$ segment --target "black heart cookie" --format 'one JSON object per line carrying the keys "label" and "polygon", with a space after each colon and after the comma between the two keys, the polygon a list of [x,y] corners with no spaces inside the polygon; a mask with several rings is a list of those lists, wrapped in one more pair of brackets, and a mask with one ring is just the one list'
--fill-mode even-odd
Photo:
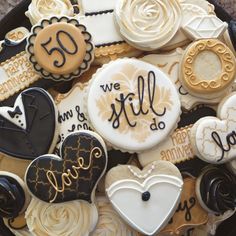
{"label": "black heart cookie", "polygon": [[56,131],[57,114],[55,108],[54,103],[50,95],[43,89],[35,87],[36,88],[31,88],[24,91],[18,96],[13,107],[0,107],[0,152],[16,157],[26,159],[32,159],[32,160],[41,155],[52,152],[57,138]]}
{"label": "black heart cookie", "polygon": [[91,203],[94,197],[94,191],[99,180],[105,172],[107,164],[107,153],[105,144],[101,137],[92,131],[78,131],[80,132],[75,132],[68,135],[62,144],[61,149],[61,158],[55,155],[50,155],[50,154],[41,156],[33,161],[28,168],[25,175],[25,181],[29,190],[34,196],[43,201],[51,203],[59,203],[74,200],[84,200]]}

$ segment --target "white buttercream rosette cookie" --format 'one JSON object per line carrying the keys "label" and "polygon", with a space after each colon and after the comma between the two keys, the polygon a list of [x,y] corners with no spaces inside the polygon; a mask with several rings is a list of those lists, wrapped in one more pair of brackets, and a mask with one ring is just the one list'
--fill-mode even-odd
{"label": "white buttercream rosette cookie", "polygon": [[44,18],[48,18],[52,16],[73,16],[74,12],[73,6],[70,1],[71,0],[32,0],[31,4],[29,5],[28,10],[25,14],[29,19],[32,25],[33,25],[37,24],[40,20]]}
{"label": "white buttercream rosette cookie", "polygon": [[179,28],[181,21],[181,8],[180,4],[178,0],[118,0],[115,10],[115,17],[117,24],[120,28],[120,32],[126,41],[135,47],[139,49],[148,51],[157,49],[163,46],[171,40],[174,36]]}
{"label": "white buttercream rosette cookie", "polygon": [[127,225],[120,217],[113,208],[109,201],[106,197],[98,197],[97,202],[99,214],[99,219],[96,228],[91,235],[92,236],[140,236],[140,233],[139,233]]}
{"label": "white buttercream rosette cookie", "polygon": [[26,219],[29,230],[34,236],[53,236],[57,235],[64,236],[87,236],[93,230],[96,225],[98,218],[98,214],[96,206],[83,201],[72,201],[59,204],[51,204],[43,202],[37,199],[33,198],[27,210],[26,215]]}

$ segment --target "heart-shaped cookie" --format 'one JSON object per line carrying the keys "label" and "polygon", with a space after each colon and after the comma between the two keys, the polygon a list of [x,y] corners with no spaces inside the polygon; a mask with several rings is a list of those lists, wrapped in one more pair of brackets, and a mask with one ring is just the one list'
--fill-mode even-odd
{"label": "heart-shaped cookie", "polygon": [[165,161],[156,161],[146,166],[142,171],[135,166],[123,165],[115,167],[109,171],[106,177],[106,191],[109,199],[114,207],[123,219],[135,229],[146,235],[152,235],[159,232],[168,222],[174,213],[179,204],[183,183],[181,175],[178,169],[172,163]]}
{"label": "heart-shaped cookie", "polygon": [[194,154],[203,160],[207,162],[217,164],[221,164],[231,160],[236,157],[236,93],[232,93],[230,96],[225,97],[219,105],[217,113],[218,118],[212,117],[206,117],[202,118],[194,124],[191,130],[191,143],[193,147]]}
{"label": "heart-shaped cookie", "polygon": [[53,100],[49,94],[43,89],[34,87],[36,88],[31,88],[24,91],[17,97],[13,108],[9,107],[0,107],[0,152],[16,157],[26,159],[34,159],[41,155],[52,152],[57,138],[56,132],[57,116]]}
{"label": "heart-shaped cookie", "polygon": [[78,131],[80,132],[75,132],[68,135],[62,144],[61,149],[61,158],[55,155],[50,154],[41,156],[34,160],[27,169],[25,176],[25,181],[29,190],[34,196],[43,201],[51,203],[59,203],[74,200],[84,200],[92,203],[94,196],[94,191],[99,180],[104,173],[107,165],[107,153],[105,144],[101,137],[95,133],[90,131]]}

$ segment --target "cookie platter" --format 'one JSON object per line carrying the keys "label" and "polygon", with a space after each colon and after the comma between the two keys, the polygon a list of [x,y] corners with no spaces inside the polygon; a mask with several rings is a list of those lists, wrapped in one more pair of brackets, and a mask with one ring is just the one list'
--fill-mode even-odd
{"label": "cookie platter", "polygon": [[1,21],[0,66],[0,235],[33,236],[140,236],[144,235],[167,236],[188,236],[233,235],[235,231],[236,187],[236,50],[236,22],[222,9],[205,0],[28,0],[22,2]]}

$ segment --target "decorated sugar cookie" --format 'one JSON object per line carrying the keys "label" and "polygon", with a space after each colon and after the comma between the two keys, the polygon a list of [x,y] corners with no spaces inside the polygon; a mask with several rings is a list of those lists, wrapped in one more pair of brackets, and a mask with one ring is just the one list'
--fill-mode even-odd
{"label": "decorated sugar cookie", "polygon": [[90,232],[94,229],[97,223],[98,217],[98,213],[95,204],[89,204],[88,202],[80,201],[73,201],[67,202],[60,204],[52,204],[43,202],[33,197],[32,200],[26,212],[26,219],[29,230],[34,236],[51,236],[55,235],[66,236],[88,236]]}
{"label": "decorated sugar cookie", "polygon": [[180,65],[181,59],[183,56],[184,52],[185,51],[180,48],[178,48],[168,53],[162,54],[151,54],[144,56],[141,60],[148,62],[156,66],[168,75],[171,79],[173,83],[174,83],[179,95],[181,102],[181,106],[185,109],[189,110],[190,109],[194,106],[198,104],[204,103],[211,104],[215,104],[220,102],[221,98],[209,99],[208,100],[198,97],[195,96],[191,94],[183,87],[182,83],[179,78]]}
{"label": "decorated sugar cookie", "polygon": [[68,93],[64,94],[58,94],[55,99],[55,102],[58,109],[59,114],[58,117],[58,124],[59,136],[57,141],[56,152],[57,154],[58,152],[60,147],[64,140],[68,134],[79,130],[93,130],[84,110],[84,106],[83,106],[85,98],[85,93],[84,91],[87,85],[88,84],[76,83],[73,87]]}
{"label": "decorated sugar cookie", "polygon": [[139,152],[144,151],[153,147],[165,139],[176,126],[180,112],[180,101],[176,90],[173,84],[167,76],[154,66],[136,59],[120,59],[103,66],[94,76],[89,86],[88,93],[87,108],[89,117],[93,127],[103,138],[115,148],[131,152]]}
{"label": "decorated sugar cookie", "polygon": [[73,6],[70,0],[32,0],[28,8],[28,10],[25,14],[29,19],[32,25],[36,24],[41,20],[45,18],[49,18],[52,16],[66,16],[73,17],[74,11]]}
{"label": "decorated sugar cookie", "polygon": [[220,41],[216,39],[201,39],[194,42],[187,47],[181,61],[180,73],[179,77],[182,84],[185,89],[191,94],[197,97],[204,98],[207,100],[214,98],[218,98],[226,94],[230,89],[230,87],[234,81],[236,70],[236,63],[234,55],[231,51],[225,44]]}
{"label": "decorated sugar cookie", "polygon": [[223,99],[218,108],[217,117],[219,118],[211,117],[206,117],[201,119],[195,123],[191,131],[191,142],[193,147],[193,151],[198,157],[207,162],[217,164],[221,164],[229,161],[235,158],[236,152],[236,132],[235,134],[236,126],[236,119],[235,121],[236,113],[236,108],[235,110],[236,102],[236,93],[232,93],[232,94]]}
{"label": "decorated sugar cookie", "polygon": [[51,153],[54,148],[57,136],[57,132],[56,128],[57,122],[57,114],[53,100],[49,94],[43,89],[35,87],[25,90],[19,95],[15,101],[14,107],[0,107],[0,151],[11,156],[23,159],[34,159],[38,156],[47,153]]}
{"label": "decorated sugar cookie", "polygon": [[100,136],[91,131],[78,131],[67,136],[61,146],[61,157],[54,155],[44,155],[39,157],[32,162],[28,168],[25,175],[25,181],[31,194],[43,201],[50,203],[60,203],[75,200],[83,200],[91,203],[94,199],[94,191],[99,180],[103,175],[105,171],[107,163],[107,156],[106,147]]}
{"label": "decorated sugar cookie", "polygon": [[166,138],[164,142],[161,143],[156,147],[152,149],[138,154],[138,158],[142,166],[145,166],[150,163],[154,161],[159,160],[169,161],[173,163],[174,164],[188,160],[194,158],[194,156],[192,148],[190,138],[191,140],[190,133],[190,132],[192,125],[178,129],[175,130],[170,136]]}
{"label": "decorated sugar cookie", "polygon": [[64,80],[65,81],[79,76],[87,70],[89,69],[90,65],[94,58],[92,39],[90,33],[87,32],[85,26],[81,25],[79,21],[73,18],[63,17],[59,18],[55,16],[49,19],[44,19],[32,28],[29,36],[27,39],[27,45],[26,50],[29,55],[30,61],[33,65],[35,70],[44,78],[52,79],[58,81]]}
{"label": "decorated sugar cookie", "polygon": [[91,33],[95,47],[95,64],[104,64],[119,57],[129,56],[137,56],[141,54],[141,52],[125,42],[116,26],[114,18],[114,10],[117,0],[99,0],[99,2],[96,0],[81,0],[80,3],[80,13],[77,17],[82,24],[86,26],[87,30]]}
{"label": "decorated sugar cookie", "polygon": [[202,207],[211,213],[216,214],[222,214],[228,211],[234,211],[236,207],[236,177],[229,171],[223,166],[210,166],[205,169],[197,179],[196,187],[196,191],[198,199]]}
{"label": "decorated sugar cookie", "polygon": [[1,198],[0,211],[0,216],[9,219],[14,219],[25,211],[29,203],[30,199],[30,197],[26,189],[26,187],[22,179],[16,175],[9,172],[1,171],[0,172],[0,194]]}
{"label": "decorated sugar cookie", "polygon": [[205,39],[214,38],[218,38],[224,33],[228,26],[228,24],[224,22],[221,21],[218,17],[214,15],[210,15],[206,16],[207,15],[204,15],[200,16],[196,16],[189,20],[186,24],[182,26],[182,28],[186,34],[187,34],[194,40],[202,39],[207,38]]}
{"label": "decorated sugar cookie", "polygon": [[115,12],[115,18],[121,34],[127,42],[137,48],[142,50],[149,51],[157,49],[163,46],[169,42],[174,36],[179,28],[181,21],[182,13],[180,4],[178,0],[159,0],[155,1],[125,0],[118,0],[116,5]]}
{"label": "decorated sugar cookie", "polygon": [[208,220],[208,212],[207,212],[202,208],[197,199],[195,191],[195,185],[196,181],[192,178],[187,177],[189,178],[184,179],[183,191],[181,196],[181,200],[177,209],[175,213],[167,225],[161,232],[158,236],[175,235],[184,235],[184,232],[189,228],[198,226],[206,224]]}
{"label": "decorated sugar cookie", "polygon": [[113,206],[123,219],[133,228],[146,235],[153,235],[161,230],[170,220],[179,204],[183,183],[181,175],[178,169],[174,165],[169,162],[163,161],[158,161],[146,166],[142,171],[138,168],[134,166],[122,165],[115,167],[109,171],[106,177],[106,192],[109,199]]}
{"label": "decorated sugar cookie", "polygon": [[108,199],[104,196],[101,196],[97,198],[98,211],[99,215],[97,226],[90,236],[141,236],[141,234],[133,229],[125,223],[119,215],[114,209]]}

